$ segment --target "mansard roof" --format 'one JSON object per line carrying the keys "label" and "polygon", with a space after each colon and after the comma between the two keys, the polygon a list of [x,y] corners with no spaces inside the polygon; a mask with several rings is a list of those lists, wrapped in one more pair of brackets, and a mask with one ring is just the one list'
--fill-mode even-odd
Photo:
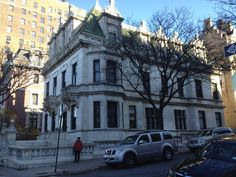
{"label": "mansard roof", "polygon": [[89,11],[87,15],[83,23],[83,24],[80,29],[77,33],[80,32],[85,32],[89,33],[103,37],[105,37],[105,36],[98,22],[99,17],[100,17],[103,12],[97,9],[98,8],[94,8]]}

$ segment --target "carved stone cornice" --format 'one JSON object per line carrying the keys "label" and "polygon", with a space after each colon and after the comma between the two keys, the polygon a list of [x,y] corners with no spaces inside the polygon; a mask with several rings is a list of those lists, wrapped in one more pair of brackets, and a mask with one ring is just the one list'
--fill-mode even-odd
{"label": "carved stone cornice", "polygon": [[68,110],[70,109],[72,105],[74,105],[78,106],[79,104],[79,95],[73,92],[74,88],[73,90],[73,86],[68,86],[66,87],[62,90],[62,92],[61,96],[62,102],[65,106],[66,104],[66,109]]}

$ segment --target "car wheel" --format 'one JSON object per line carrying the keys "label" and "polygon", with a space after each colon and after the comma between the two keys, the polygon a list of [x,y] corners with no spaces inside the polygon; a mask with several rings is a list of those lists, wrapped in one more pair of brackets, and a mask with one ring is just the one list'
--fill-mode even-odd
{"label": "car wheel", "polygon": [[135,154],[131,153],[127,153],[124,158],[124,165],[129,168],[131,168],[135,166],[137,162],[137,159]]}
{"label": "car wheel", "polygon": [[165,148],[163,151],[163,152],[162,156],[164,160],[171,160],[173,157],[173,153],[172,149],[168,148]]}

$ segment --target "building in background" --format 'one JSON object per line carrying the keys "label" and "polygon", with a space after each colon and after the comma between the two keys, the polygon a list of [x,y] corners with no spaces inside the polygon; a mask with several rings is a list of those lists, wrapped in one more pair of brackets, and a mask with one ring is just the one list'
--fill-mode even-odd
{"label": "building in background", "polygon": [[23,127],[40,128],[41,124],[43,97],[44,88],[43,85],[43,81],[40,71],[47,57],[48,47],[48,43],[54,32],[56,32],[59,26],[68,18],[69,14],[73,13],[74,16],[79,19],[83,19],[86,14],[85,10],[76,7],[65,1],[53,0],[0,0],[0,47],[5,47],[10,49],[13,53],[14,59],[25,58],[25,56],[28,60],[35,59],[37,52],[44,55],[41,61],[36,62],[39,72],[39,83],[33,83],[30,87],[20,89],[0,108],[11,109],[16,114],[17,120],[16,122],[18,126]]}
{"label": "building in background", "polygon": [[60,1],[56,0],[0,0],[0,5],[1,9],[0,14],[0,46],[9,46],[14,53],[20,48],[28,48],[26,49],[37,48],[47,51],[47,44],[50,39],[52,34],[57,30],[59,26],[64,20],[68,18],[69,11],[74,13],[78,18],[82,18],[86,13],[86,11],[71,5],[67,2]]}
{"label": "building in background", "polygon": [[[234,55],[233,55],[228,58],[224,57],[224,48],[225,46],[230,44],[236,42],[236,37],[235,28],[229,23],[224,22],[221,18],[214,24],[212,23],[210,18],[205,20],[204,29],[206,33],[204,37],[204,41],[205,45],[212,55],[222,60],[226,60],[229,59],[230,61],[234,61],[236,60],[236,56]],[[233,68],[229,71],[224,71],[221,75],[220,84],[221,82],[221,89],[223,103],[224,107],[225,125],[234,128],[236,128],[236,67],[231,67]]]}

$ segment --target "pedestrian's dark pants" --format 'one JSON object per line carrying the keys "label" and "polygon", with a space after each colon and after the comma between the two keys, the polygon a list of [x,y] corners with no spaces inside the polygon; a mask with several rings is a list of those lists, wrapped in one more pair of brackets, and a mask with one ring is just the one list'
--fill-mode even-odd
{"label": "pedestrian's dark pants", "polygon": [[75,151],[75,158],[74,162],[79,162],[80,158],[80,151]]}

